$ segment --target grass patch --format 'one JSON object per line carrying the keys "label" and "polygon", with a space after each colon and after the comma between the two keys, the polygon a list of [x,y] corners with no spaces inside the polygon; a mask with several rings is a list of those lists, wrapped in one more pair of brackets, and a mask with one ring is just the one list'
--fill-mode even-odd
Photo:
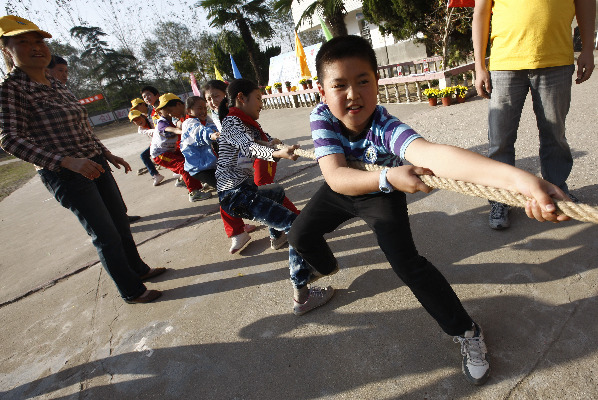
{"label": "grass patch", "polygon": [[0,202],[2,200],[29,181],[36,173],[35,167],[31,164],[20,160],[0,165]]}

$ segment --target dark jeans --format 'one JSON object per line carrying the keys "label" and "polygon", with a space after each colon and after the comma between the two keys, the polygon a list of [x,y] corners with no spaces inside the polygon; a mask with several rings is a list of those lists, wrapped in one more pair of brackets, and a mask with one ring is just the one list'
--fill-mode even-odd
{"label": "dark jeans", "polygon": [[124,202],[118,187],[103,156],[93,157],[93,160],[103,165],[105,171],[98,179],[90,180],[77,173],[66,169],[56,172],[43,169],[38,171],[42,181],[62,206],[72,211],[77,217],[91,238],[102,264],[115,283],[123,299],[132,300],[143,294],[146,288],[139,278],[151,269],[141,259],[131,233]]}
{"label": "dark jeans", "polygon": [[215,188],[217,184],[217,182],[215,176],[215,169],[207,169],[209,170],[204,170],[199,172],[192,175],[190,175],[194,178]]}
{"label": "dark jeans", "polygon": [[143,151],[140,155],[140,157],[142,161],[148,170],[150,175],[153,176],[157,175],[158,173],[152,160],[150,154],[150,149],[149,147]]}
{"label": "dark jeans", "polygon": [[[285,196],[282,186],[275,184],[265,185],[258,187],[248,179],[236,188],[219,192],[220,205],[223,210],[235,217],[256,220],[269,227],[271,238],[280,237],[283,231],[288,233],[297,215],[281,205]],[[313,277],[313,270],[303,259],[292,246],[289,246],[289,265],[292,284],[297,288],[303,288]]]}
{"label": "dark jeans", "polygon": [[453,336],[462,334],[472,326],[472,320],[464,309],[459,299],[442,274],[427,260],[419,255],[413,241],[409,223],[405,193],[397,191],[388,194],[380,193],[357,196],[348,196],[335,193],[325,182],[308,203],[294,222],[288,237],[289,244],[293,246],[306,262],[322,274],[328,274],[334,270],[337,264],[335,257],[324,239],[324,234],[332,232],[341,224],[355,217],[361,217],[375,234],[379,245],[396,274],[408,286],[419,301],[446,333]]}

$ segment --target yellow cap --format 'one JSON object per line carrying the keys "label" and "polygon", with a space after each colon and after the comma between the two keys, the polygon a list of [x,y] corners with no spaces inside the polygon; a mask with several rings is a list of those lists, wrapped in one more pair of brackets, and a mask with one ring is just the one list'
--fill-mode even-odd
{"label": "yellow cap", "polygon": [[14,36],[30,32],[38,32],[42,37],[46,38],[50,38],[53,36],[47,32],[42,30],[36,25],[30,21],[20,17],[9,15],[0,18],[0,37],[7,36]]}
{"label": "yellow cap", "polygon": [[156,108],[156,109],[160,109],[166,106],[167,103],[172,100],[181,100],[179,97],[172,93],[167,93],[159,97],[159,104]]}
{"label": "yellow cap", "polygon": [[143,115],[140,111],[136,110],[131,110],[128,115],[129,120],[132,122],[134,119]]}
{"label": "yellow cap", "polygon": [[135,107],[139,105],[140,104],[145,104],[144,100],[140,98],[136,98],[132,100],[131,99],[131,103],[132,107]]}

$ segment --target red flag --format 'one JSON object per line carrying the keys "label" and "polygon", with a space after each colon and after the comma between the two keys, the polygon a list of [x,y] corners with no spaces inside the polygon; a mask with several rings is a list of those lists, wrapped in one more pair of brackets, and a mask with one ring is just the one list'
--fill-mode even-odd
{"label": "red flag", "polygon": [[449,7],[474,7],[475,5],[475,0],[449,0],[448,8]]}

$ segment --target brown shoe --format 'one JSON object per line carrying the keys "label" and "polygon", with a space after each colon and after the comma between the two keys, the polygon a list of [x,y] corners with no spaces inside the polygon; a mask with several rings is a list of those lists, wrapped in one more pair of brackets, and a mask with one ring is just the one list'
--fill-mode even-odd
{"label": "brown shoe", "polygon": [[148,289],[140,296],[132,300],[125,300],[127,303],[132,304],[136,304],[149,303],[155,300],[161,296],[163,292],[156,290],[150,290]]}
{"label": "brown shoe", "polygon": [[144,282],[152,278],[162,274],[167,271],[167,269],[163,267],[160,267],[156,268],[152,268],[145,274],[139,277]]}

